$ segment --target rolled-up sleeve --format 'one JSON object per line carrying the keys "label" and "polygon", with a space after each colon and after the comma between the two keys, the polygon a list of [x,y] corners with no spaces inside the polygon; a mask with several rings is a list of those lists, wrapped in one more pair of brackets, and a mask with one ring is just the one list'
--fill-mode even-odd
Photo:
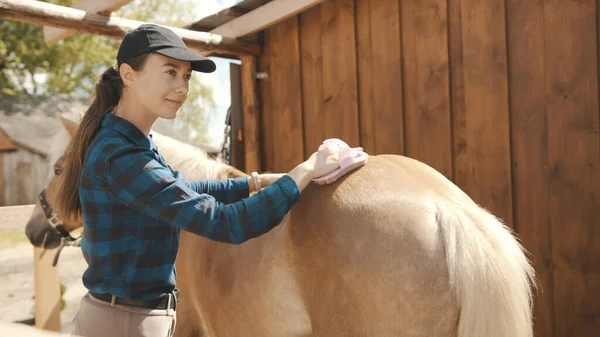
{"label": "rolled-up sleeve", "polygon": [[220,191],[216,194],[224,200],[233,200],[239,196],[234,193],[225,192],[228,187],[241,188],[242,183],[234,179],[220,182],[211,187],[210,183],[205,186],[197,185],[194,189],[184,180],[176,177],[171,170],[160,164],[154,157],[151,151],[134,147],[118,149],[106,159],[105,176],[109,187],[120,202],[140,212],[183,230],[217,241],[238,244],[265,233],[279,224],[295,203],[299,200],[300,192],[295,182],[288,176],[284,176],[272,184],[252,196],[227,205],[208,193],[198,193],[195,189],[199,191]]}

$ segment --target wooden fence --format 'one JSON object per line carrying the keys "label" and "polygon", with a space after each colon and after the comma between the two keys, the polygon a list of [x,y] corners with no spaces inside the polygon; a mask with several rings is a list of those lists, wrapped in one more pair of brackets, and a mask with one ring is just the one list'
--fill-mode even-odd
{"label": "wooden fence", "polygon": [[592,336],[600,330],[600,154],[598,92],[600,6],[596,1],[448,0],[331,0],[268,29],[265,33],[264,53],[259,59],[259,71],[268,73],[268,78],[260,81],[263,138],[261,154],[265,170],[285,172],[306,158],[324,138],[338,137],[373,154],[390,153],[407,155],[429,164],[450,178],[477,202],[489,209],[517,231],[535,266],[540,285],[535,304],[536,334],[541,337]]}

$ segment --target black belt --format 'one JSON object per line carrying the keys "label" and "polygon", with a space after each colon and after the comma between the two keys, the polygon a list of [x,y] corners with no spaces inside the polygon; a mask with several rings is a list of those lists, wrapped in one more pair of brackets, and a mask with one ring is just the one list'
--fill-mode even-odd
{"label": "black belt", "polygon": [[101,294],[93,292],[89,292],[92,296],[100,300],[107,302],[111,304],[115,304],[151,309],[160,309],[164,310],[169,309],[175,309],[177,302],[179,298],[179,290],[175,288],[175,291],[171,293],[166,293],[159,296],[158,298],[149,300],[137,300],[114,296],[110,294]]}

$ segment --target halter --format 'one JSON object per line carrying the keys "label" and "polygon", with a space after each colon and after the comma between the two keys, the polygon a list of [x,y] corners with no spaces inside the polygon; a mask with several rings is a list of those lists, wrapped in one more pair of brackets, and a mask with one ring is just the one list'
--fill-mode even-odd
{"label": "halter", "polygon": [[222,160],[227,163],[231,165],[231,107],[229,107],[227,113],[225,122],[224,135],[224,140],[223,145],[221,150]]}
{"label": "halter", "polygon": [[39,195],[39,200],[45,215],[51,227],[59,233],[61,237],[61,244],[57,252],[53,262],[53,266],[56,266],[60,253],[65,246],[73,246],[77,247],[81,246],[81,235],[77,238],[72,237],[69,232],[65,230],[64,226],[64,222],[54,213],[51,206],[47,201],[44,188]]}

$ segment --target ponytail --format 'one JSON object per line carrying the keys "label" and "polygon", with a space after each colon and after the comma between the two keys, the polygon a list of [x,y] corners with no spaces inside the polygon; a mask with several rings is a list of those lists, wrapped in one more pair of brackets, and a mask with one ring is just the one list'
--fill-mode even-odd
{"label": "ponytail", "polygon": [[[58,213],[70,218],[74,218],[81,215],[81,205],[79,197],[79,182],[87,151],[94,138],[100,129],[102,121],[105,115],[115,108],[119,101],[123,92],[123,83],[118,70],[112,66],[104,71],[97,81],[95,90],[96,94],[93,102],[83,117],[76,134],[72,140],[65,153],[65,166],[63,172],[60,177],[57,197],[55,206]],[[135,71],[141,70],[148,54],[145,54],[140,56],[126,61]]]}

